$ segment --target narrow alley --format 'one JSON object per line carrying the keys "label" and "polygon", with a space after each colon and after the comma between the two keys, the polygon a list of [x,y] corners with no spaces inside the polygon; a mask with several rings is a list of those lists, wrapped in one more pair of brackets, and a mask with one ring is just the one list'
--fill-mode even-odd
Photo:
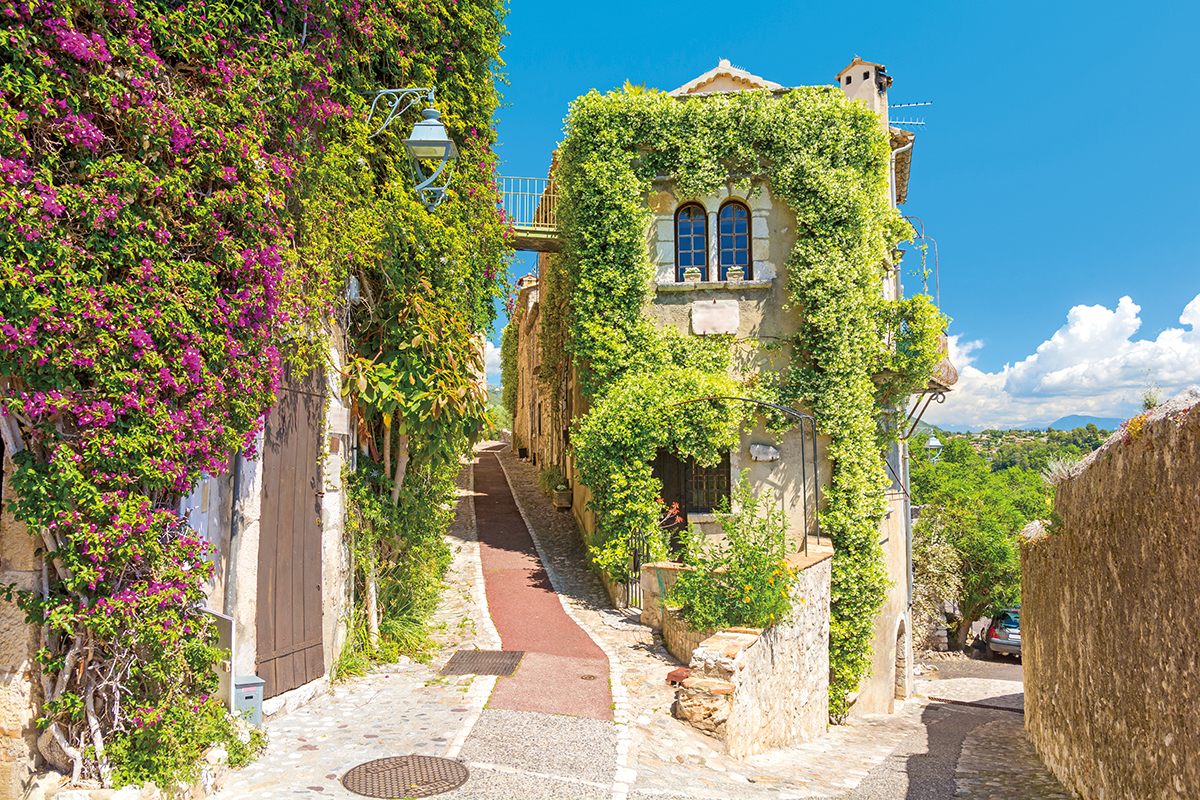
{"label": "narrow alley", "polygon": [[[721,745],[671,717],[674,693],[664,675],[678,665],[651,630],[611,604],[585,563],[582,543],[571,516],[558,513],[536,488],[536,468],[515,458],[505,445],[483,445],[459,477],[460,497],[456,522],[449,532],[454,558],[433,624],[440,649],[428,666],[404,659],[361,678],[345,681],[298,711],[269,721],[270,746],[258,761],[225,777],[218,799],[305,797],[359,798],[340,783],[349,769],[373,759],[414,754],[456,759],[470,774],[460,787],[436,796],[451,798],[545,798],[591,800],[633,798],[910,798],[1015,798],[1033,800],[1070,797],[1038,762],[1023,737],[1019,681],[974,677],[934,677],[917,682],[919,695],[893,713],[832,727],[822,738],[740,761],[726,756]],[[512,676],[440,675],[456,650],[523,651]]]}

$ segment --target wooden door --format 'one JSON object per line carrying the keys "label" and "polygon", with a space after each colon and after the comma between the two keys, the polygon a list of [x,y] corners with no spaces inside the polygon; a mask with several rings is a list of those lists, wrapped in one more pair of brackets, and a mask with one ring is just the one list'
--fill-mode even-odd
{"label": "wooden door", "polygon": [[322,575],[320,501],[323,483],[318,461],[324,402],[325,377],[323,368],[317,367],[307,374],[295,374],[290,365],[285,368],[276,406],[268,416],[264,432],[263,487],[258,566],[257,643],[257,675],[264,680],[263,698],[271,698],[324,675],[324,656],[322,642]]}

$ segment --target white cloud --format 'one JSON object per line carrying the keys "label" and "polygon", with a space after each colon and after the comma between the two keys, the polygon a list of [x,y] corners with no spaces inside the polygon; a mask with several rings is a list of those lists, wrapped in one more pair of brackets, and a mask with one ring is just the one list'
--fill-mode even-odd
{"label": "white cloud", "polygon": [[488,384],[494,386],[499,386],[501,382],[501,359],[500,348],[488,339],[485,343],[485,370]]}
{"label": "white cloud", "polygon": [[1200,380],[1200,294],[1184,307],[1179,322],[1192,329],[1167,328],[1154,339],[1132,340],[1141,324],[1138,307],[1129,296],[1121,297],[1113,311],[1103,306],[1074,306],[1067,314],[1067,323],[1037,348],[1037,352],[992,374],[972,367],[973,354],[983,346],[982,342],[964,340],[961,335],[950,337],[950,359],[960,371],[960,380],[942,406],[931,406],[924,419],[932,424],[1001,427],[1046,424],[1068,414],[1120,417],[1136,412],[1142,390],[1153,380],[1161,386],[1165,398]]}

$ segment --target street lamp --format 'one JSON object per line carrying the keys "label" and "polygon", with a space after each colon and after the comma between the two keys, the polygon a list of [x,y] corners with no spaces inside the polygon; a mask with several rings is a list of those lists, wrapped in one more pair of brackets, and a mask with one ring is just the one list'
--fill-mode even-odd
{"label": "street lamp", "polygon": [[[415,183],[414,190],[430,212],[445,200],[448,186],[453,174],[453,165],[458,155],[457,147],[440,121],[440,112],[433,107],[436,89],[418,88],[377,92],[368,119],[368,125],[382,99],[387,114],[378,129],[370,135],[371,139],[383,132],[393,120],[412,107],[419,98],[426,97],[430,106],[423,111],[423,119],[415,125],[411,134],[403,142]],[[421,161],[436,162],[436,167],[428,175],[422,166]],[[450,168],[440,184],[436,183],[448,164]]]}
{"label": "street lamp", "polygon": [[[450,138],[439,118],[440,112],[431,107],[424,110],[422,121],[416,124],[410,137],[403,142],[417,184],[414,188],[430,212],[445,199],[447,188],[453,172],[453,163],[458,154],[455,144]],[[437,168],[427,176],[421,168],[421,160],[437,161]],[[433,185],[449,162],[450,171],[441,185]]]}
{"label": "street lamp", "polygon": [[938,461],[940,453],[943,447],[942,443],[937,439],[936,434],[931,434],[923,448],[930,453],[930,462],[936,464]]}

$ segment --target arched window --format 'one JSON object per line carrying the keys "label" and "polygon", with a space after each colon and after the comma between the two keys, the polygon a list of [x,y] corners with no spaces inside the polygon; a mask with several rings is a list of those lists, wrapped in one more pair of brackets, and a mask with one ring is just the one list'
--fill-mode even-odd
{"label": "arched window", "polygon": [[707,266],[707,222],[704,208],[698,204],[687,204],[680,208],[676,215],[676,281],[684,282],[684,271],[692,266],[701,270],[701,281],[709,281]]}
{"label": "arched window", "polygon": [[749,213],[747,207],[737,202],[729,202],[721,208],[719,214],[719,280],[726,280],[727,270],[732,267],[743,267],[746,280],[752,279],[752,267],[750,259]]}

